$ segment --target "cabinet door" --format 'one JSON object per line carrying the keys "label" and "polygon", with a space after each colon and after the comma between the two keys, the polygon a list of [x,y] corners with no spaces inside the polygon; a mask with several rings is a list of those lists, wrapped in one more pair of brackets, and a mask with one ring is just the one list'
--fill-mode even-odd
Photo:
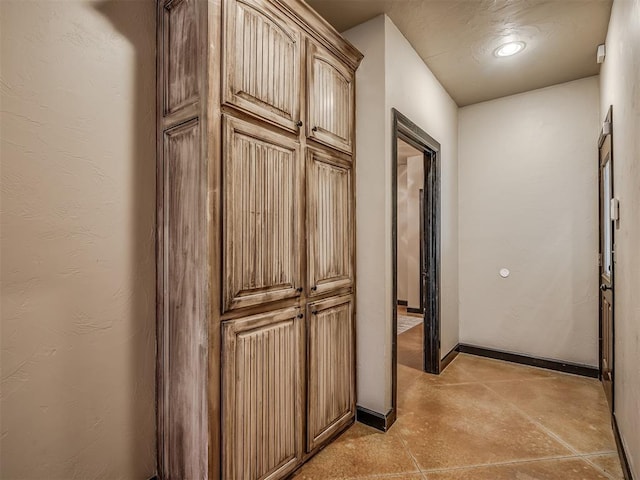
{"label": "cabinet door", "polygon": [[303,395],[304,321],[299,308],[290,308],[266,314],[257,315],[223,324],[223,478],[248,480],[267,479],[273,480],[283,478],[294,469],[301,460],[303,449],[303,438],[302,409]]}
{"label": "cabinet door", "polygon": [[299,144],[293,140],[231,117],[225,116],[223,120],[225,133],[223,149],[223,192],[224,197],[223,214],[223,281],[224,311],[280,300],[300,295],[301,289],[300,257],[301,243],[301,182]]}
{"label": "cabinet door", "polygon": [[301,57],[300,34],[293,23],[271,3],[263,0],[230,0],[225,3],[225,41],[223,51],[223,89],[224,101],[248,113],[262,118],[293,132],[298,132],[300,115],[301,78],[300,73]]}
{"label": "cabinet door", "polygon": [[354,75],[351,70],[328,51],[309,40],[307,44],[307,77],[308,81],[307,98],[308,102],[307,109],[308,114],[307,131],[307,136],[319,142],[347,153],[352,153],[352,129],[354,118]]}
{"label": "cabinet door", "polygon": [[317,149],[307,148],[307,192],[308,264],[310,296],[318,295],[336,289],[350,287],[353,282],[352,262],[353,242],[352,207],[352,185],[351,168],[330,153]]}
{"label": "cabinet door", "polygon": [[309,304],[308,325],[308,398],[307,427],[307,451],[311,451],[323,442],[353,418],[355,411],[354,319],[351,296],[341,296]]}

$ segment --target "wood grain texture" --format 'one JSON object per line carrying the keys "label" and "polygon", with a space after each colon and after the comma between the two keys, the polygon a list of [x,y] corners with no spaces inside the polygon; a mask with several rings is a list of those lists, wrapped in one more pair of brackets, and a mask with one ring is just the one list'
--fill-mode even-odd
{"label": "wood grain texture", "polygon": [[326,49],[308,39],[307,46],[307,112],[308,116],[307,129],[307,136],[321,143],[347,153],[352,153],[353,148],[352,135],[352,127],[354,120],[354,73]]}
{"label": "wood grain texture", "polygon": [[225,19],[225,33],[223,68],[223,89],[225,102],[236,107],[245,112],[264,119],[292,132],[298,132],[300,116],[301,78],[301,52],[300,32],[289,18],[267,1],[259,0],[228,0]]}
{"label": "wood grain texture", "polygon": [[[310,75],[306,41],[312,42],[327,63],[351,79],[362,55],[301,0],[158,0],[158,237],[158,476],[162,479],[283,479],[348,424],[337,422],[315,435],[314,452],[305,452],[307,398],[305,381],[308,364],[304,318],[297,318],[307,307],[306,285],[309,279],[307,231],[307,176],[309,138],[339,150],[318,150],[321,162],[343,171],[352,170],[354,94],[351,88],[350,149],[325,132],[307,137],[308,130],[297,125],[312,106],[306,94]],[[321,243],[333,265],[317,263],[323,273],[316,301],[353,292],[354,237],[347,237],[351,282],[331,272],[348,269],[336,255],[342,245],[325,235]],[[336,222],[336,203],[348,202],[350,230],[354,231],[352,172],[346,192],[339,173],[322,172],[319,184],[326,205],[315,210],[345,231],[344,223]],[[332,115],[333,100],[315,101],[317,118],[344,137],[345,127]],[[324,71],[323,86],[326,96],[346,95]],[[356,350],[351,333],[351,355]]]}
{"label": "wood grain texture", "polygon": [[341,161],[338,156],[319,149],[307,148],[307,219],[309,296],[318,295],[341,288],[353,286],[353,254],[352,227],[354,222],[352,208],[352,171],[349,165]]}
{"label": "wood grain texture", "polygon": [[223,479],[270,479],[283,478],[295,468],[302,458],[302,416],[304,343],[304,321],[297,307],[223,323],[223,376],[224,388],[223,411],[223,438],[224,444]]}
{"label": "wood grain texture", "polygon": [[352,419],[355,413],[355,397],[354,330],[353,300],[351,296],[341,296],[308,304],[308,381],[307,440],[307,450],[312,451]]}
{"label": "wood grain texture", "polygon": [[164,70],[163,94],[165,114],[171,114],[198,101],[199,97],[198,29],[197,14],[195,4],[197,0],[169,0],[164,3],[161,26],[163,34],[162,46],[164,54],[162,58]]}
{"label": "wood grain texture", "polygon": [[301,278],[299,249],[301,188],[299,144],[291,139],[265,130],[253,124],[229,117],[224,117],[225,142],[224,147],[224,179],[223,234],[224,252],[223,267],[225,310],[256,305],[298,296]]}
{"label": "wood grain texture", "polygon": [[159,385],[159,428],[162,444],[160,449],[163,479],[207,478],[208,454],[208,416],[206,392],[208,371],[207,356],[208,283],[206,261],[208,255],[206,191],[207,187],[206,164],[200,155],[201,125],[198,118],[164,132],[164,153],[162,160],[162,182],[158,186],[162,200],[162,213],[159,217],[160,254],[163,258],[159,279],[163,294],[160,314],[158,351],[162,381]]}

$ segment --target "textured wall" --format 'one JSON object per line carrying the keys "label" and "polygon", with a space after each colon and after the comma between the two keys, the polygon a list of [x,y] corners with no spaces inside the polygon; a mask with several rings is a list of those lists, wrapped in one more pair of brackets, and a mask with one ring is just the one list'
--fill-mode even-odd
{"label": "textured wall", "polygon": [[390,212],[386,207],[384,191],[392,187],[383,162],[390,160],[383,156],[386,132],[383,120],[385,114],[384,95],[380,93],[385,91],[384,77],[384,19],[381,15],[346,32],[343,35],[365,55],[356,75],[356,149],[357,153],[356,168],[356,251],[357,306],[356,311],[357,337],[356,341],[357,359],[357,405],[385,414],[390,407],[391,370],[385,366],[391,362],[391,318],[386,322],[385,312],[391,312],[391,292],[390,273],[384,256],[386,251],[391,258],[391,240],[385,216],[391,221]]}
{"label": "textured wall", "polygon": [[614,196],[620,200],[620,221],[615,231],[616,254],[615,289],[615,406],[617,420],[635,478],[640,478],[640,294],[640,181],[640,0],[614,0],[606,43],[607,51],[606,59],[601,70],[601,89],[600,120],[604,119],[609,106],[613,105],[613,136]]}
{"label": "textured wall", "polygon": [[153,0],[121,1],[4,1],[0,1],[1,33],[1,148],[2,262],[1,411],[2,423],[0,477],[4,479],[147,479],[155,472],[154,364],[155,348],[154,230],[155,180],[155,13]]}
{"label": "textured wall", "polygon": [[[391,152],[391,128],[392,120],[391,109],[396,108],[441,144],[441,353],[443,357],[458,344],[458,107],[391,20],[385,16],[385,64],[386,106],[385,119],[387,131],[385,138],[387,152]],[[388,201],[391,201],[389,192]]]}
{"label": "textured wall", "polygon": [[[597,178],[598,100],[598,77],[589,78],[462,108],[459,115],[460,206],[460,342],[529,355],[598,366],[598,187]],[[502,267],[510,268],[511,274],[506,280],[498,275]]]}
{"label": "textured wall", "polygon": [[357,74],[357,244],[358,405],[386,414],[391,407],[392,335],[392,218],[392,108],[396,108],[442,144],[442,179],[442,271],[441,275],[442,341],[442,354],[446,355],[458,342],[458,331],[457,142],[457,106],[388,17],[382,15],[343,33],[365,56]]}

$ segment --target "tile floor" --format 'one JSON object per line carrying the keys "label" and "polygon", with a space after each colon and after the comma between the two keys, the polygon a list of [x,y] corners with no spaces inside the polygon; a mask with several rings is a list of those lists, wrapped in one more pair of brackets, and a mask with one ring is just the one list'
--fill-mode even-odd
{"label": "tile floor", "polygon": [[439,377],[402,365],[398,365],[398,419],[386,435],[357,422],[299,470],[293,477],[298,480],[366,479],[441,480],[617,480],[623,478],[615,447],[605,398],[599,381],[500,361],[460,354]]}

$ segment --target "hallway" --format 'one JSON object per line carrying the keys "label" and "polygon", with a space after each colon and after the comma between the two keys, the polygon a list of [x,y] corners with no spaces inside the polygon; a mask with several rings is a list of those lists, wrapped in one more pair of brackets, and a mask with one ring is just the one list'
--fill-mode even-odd
{"label": "hallway", "polygon": [[415,480],[506,480],[518,479],[561,480],[623,479],[617,455],[605,399],[600,383],[596,380],[484,358],[460,354],[439,377],[398,364],[398,420],[385,435],[358,422],[296,473],[294,478],[301,480],[376,478]]}

